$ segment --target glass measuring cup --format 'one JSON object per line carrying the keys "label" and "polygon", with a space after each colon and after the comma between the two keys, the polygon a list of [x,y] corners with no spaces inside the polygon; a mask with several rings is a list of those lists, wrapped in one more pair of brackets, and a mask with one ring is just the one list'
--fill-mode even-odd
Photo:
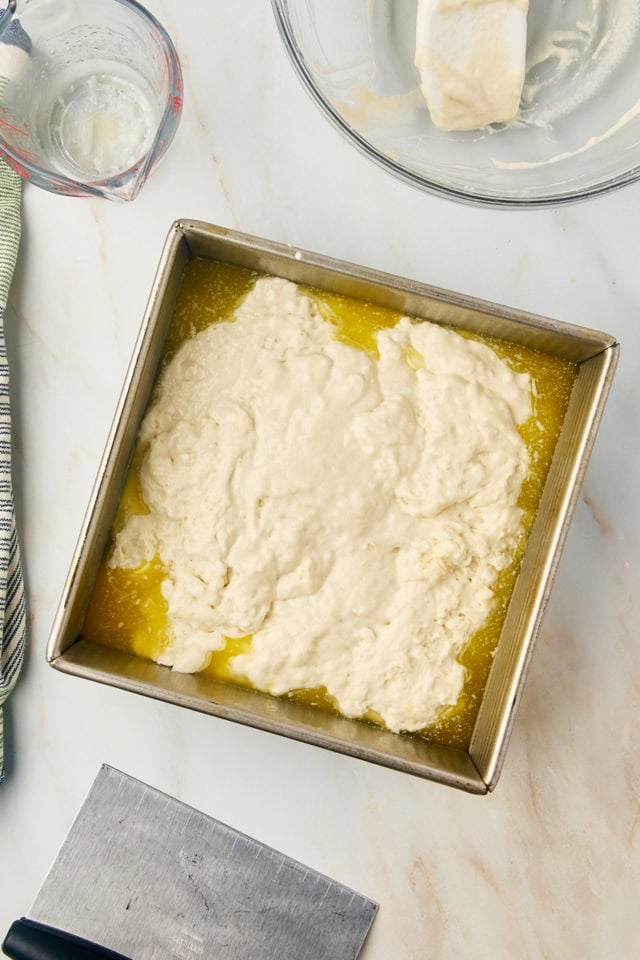
{"label": "glass measuring cup", "polygon": [[29,181],[50,191],[75,196],[97,196],[133,200],[174,137],[182,109],[182,75],[175,48],[163,27],[135,0],[10,0],[0,16],[0,156]]}

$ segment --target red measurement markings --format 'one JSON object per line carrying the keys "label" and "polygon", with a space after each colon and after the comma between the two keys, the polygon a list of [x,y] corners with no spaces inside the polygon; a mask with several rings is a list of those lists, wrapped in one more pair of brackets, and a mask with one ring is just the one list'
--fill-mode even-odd
{"label": "red measurement markings", "polygon": [[19,125],[15,117],[7,117],[6,110],[2,109],[0,112],[0,132],[5,131],[10,131],[22,137],[28,137],[28,130],[25,124]]}
{"label": "red measurement markings", "polygon": [[82,195],[82,191],[70,185],[59,183],[53,183],[52,186],[53,191],[56,193],[68,196],[72,196],[76,197]]}
{"label": "red measurement markings", "polygon": [[4,150],[0,149],[0,159],[2,159],[16,172],[25,179],[29,179],[30,176],[28,171],[15,159],[7,154]]}

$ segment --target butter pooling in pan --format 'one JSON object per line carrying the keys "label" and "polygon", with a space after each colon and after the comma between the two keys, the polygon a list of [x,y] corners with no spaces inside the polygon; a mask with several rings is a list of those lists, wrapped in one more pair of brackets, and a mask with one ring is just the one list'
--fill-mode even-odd
{"label": "butter pooling in pan", "polygon": [[374,715],[393,731],[424,729],[458,699],[466,675],[458,655],[491,611],[495,578],[510,563],[522,533],[519,494],[530,460],[518,428],[531,414],[530,376],[514,372],[490,347],[429,323],[406,319],[374,336],[378,357],[339,341],[314,299],[286,280],[259,278],[230,321],[211,325],[184,343],[166,367],[141,430],[140,488],[148,513],[129,516],[116,537],[109,567],[134,570],[159,559],[167,573],[161,588],[168,607],[170,640],[156,659],[181,671],[199,671],[231,639],[251,638],[230,661],[231,673],[276,696],[292,690],[324,688],[345,716]]}

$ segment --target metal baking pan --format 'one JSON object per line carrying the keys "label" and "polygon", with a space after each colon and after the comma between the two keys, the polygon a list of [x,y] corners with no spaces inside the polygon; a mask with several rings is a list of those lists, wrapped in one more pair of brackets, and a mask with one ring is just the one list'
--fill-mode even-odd
{"label": "metal baking pan", "polygon": [[[170,702],[377,763],[478,794],[487,793],[497,782],[541,619],[616,364],[619,346],[610,335],[550,320],[200,222],[182,220],[172,226],[163,251],[140,332],[48,644],[47,659],[57,670]],[[578,373],[536,518],[499,641],[468,752],[435,745],[415,736],[397,735],[362,722],[340,718],[306,706],[197,675],[184,675],[137,657],[92,644],[80,636],[84,614],[122,490],[137,435],[157,371],[185,265],[194,257],[226,262],[381,305],[422,318],[532,346],[577,362]]]}

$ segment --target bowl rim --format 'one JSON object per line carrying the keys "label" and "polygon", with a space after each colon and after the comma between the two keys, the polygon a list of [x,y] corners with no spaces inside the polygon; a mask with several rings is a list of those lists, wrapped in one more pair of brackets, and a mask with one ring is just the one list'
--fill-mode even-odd
{"label": "bowl rim", "polygon": [[424,177],[408,169],[377,148],[346,121],[322,92],[315,79],[296,40],[287,5],[288,0],[271,0],[271,4],[280,37],[291,62],[305,89],[326,117],[359,152],[402,181],[439,197],[474,206],[497,209],[551,208],[575,203],[610,193],[640,180],[640,162],[621,174],[580,190],[563,193],[553,197],[547,196],[520,198],[500,196],[492,193],[467,192]]}

